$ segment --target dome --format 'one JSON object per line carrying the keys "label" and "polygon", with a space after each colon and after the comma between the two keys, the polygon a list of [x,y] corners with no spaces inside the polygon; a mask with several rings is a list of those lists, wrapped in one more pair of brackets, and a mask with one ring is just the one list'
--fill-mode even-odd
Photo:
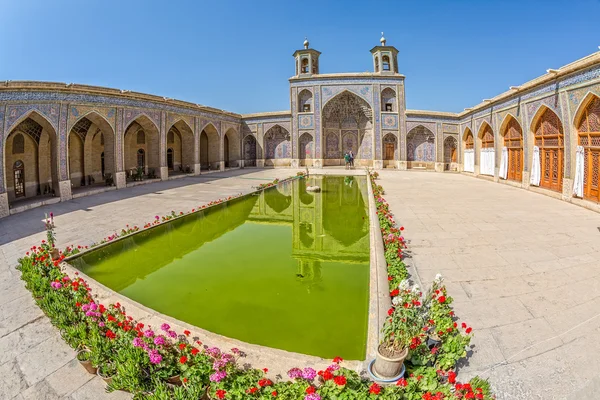
{"label": "dome", "polygon": [[380,40],[382,46],[385,46],[386,44],[386,40],[384,36],[384,35],[383,31],[381,34],[382,36]]}
{"label": "dome", "polygon": [[307,38],[305,38],[305,40],[303,44],[305,49],[308,49],[309,47],[309,42]]}

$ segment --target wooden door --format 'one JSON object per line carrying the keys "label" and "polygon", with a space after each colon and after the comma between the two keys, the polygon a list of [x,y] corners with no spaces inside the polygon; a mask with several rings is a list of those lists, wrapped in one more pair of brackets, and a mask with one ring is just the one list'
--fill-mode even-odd
{"label": "wooden door", "polygon": [[384,159],[387,160],[392,160],[394,159],[394,155],[395,149],[394,143],[385,143],[385,150]]}
{"label": "wooden door", "polygon": [[507,180],[522,181],[523,157],[523,150],[520,148],[508,148],[508,163]]}
{"label": "wooden door", "polygon": [[600,149],[593,149],[587,148],[585,152],[584,175],[584,198],[586,198],[597,202],[600,201],[599,179],[600,157]]}
{"label": "wooden door", "polygon": [[542,166],[541,167],[541,179],[540,186],[556,191],[562,191],[562,149],[550,148],[540,149],[540,154]]}
{"label": "wooden door", "polygon": [[13,170],[14,174],[14,190],[16,198],[23,197],[25,196],[24,181],[24,165],[22,161],[15,162]]}

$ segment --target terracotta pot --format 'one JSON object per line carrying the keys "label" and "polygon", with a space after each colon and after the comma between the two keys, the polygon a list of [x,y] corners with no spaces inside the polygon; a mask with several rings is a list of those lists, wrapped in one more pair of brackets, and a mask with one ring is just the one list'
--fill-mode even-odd
{"label": "terracotta pot", "polygon": [[373,371],[374,375],[383,379],[388,379],[393,378],[398,376],[402,370],[404,360],[405,360],[408,355],[408,348],[405,348],[401,353],[396,356],[392,357],[387,357],[381,354],[381,345],[378,349],[374,365],[373,366]]}
{"label": "terracotta pot", "polygon": [[173,376],[167,379],[167,383],[178,386],[180,386],[183,384],[181,380],[180,375],[175,375],[177,376]]}
{"label": "terracotta pot", "polygon": [[[80,364],[85,368],[88,373],[93,374],[97,374],[98,369],[92,365],[92,364],[90,360],[81,361],[78,356],[78,358],[77,358]],[[91,352],[87,349],[83,349],[78,351],[77,355],[78,355],[85,352],[85,353],[89,353]]]}
{"label": "terracotta pot", "polygon": [[58,249],[54,248],[53,248],[50,253],[51,254],[52,260],[58,260],[60,258],[60,254]]}
{"label": "terracotta pot", "polygon": [[108,385],[112,383],[113,375],[109,376],[103,376],[100,371],[100,369],[97,369],[97,375],[101,378],[102,378],[104,382]]}
{"label": "terracotta pot", "polygon": [[427,340],[427,345],[430,349],[434,347],[439,347],[439,346],[441,343],[441,339],[435,334],[429,334]]}

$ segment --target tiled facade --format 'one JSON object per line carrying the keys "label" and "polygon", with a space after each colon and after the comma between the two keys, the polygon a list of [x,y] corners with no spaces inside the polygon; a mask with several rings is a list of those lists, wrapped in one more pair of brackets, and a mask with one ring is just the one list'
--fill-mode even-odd
{"label": "tiled facade", "polygon": [[[523,133],[523,170],[521,187],[529,188],[534,139],[533,128],[545,110],[550,110],[559,118],[564,134],[564,161],[562,165],[562,198],[572,198],[577,133],[575,125],[581,106],[600,93],[600,55],[596,53],[540,77],[460,113],[431,112],[405,109],[404,76],[398,73],[397,49],[383,44],[372,49],[374,73],[319,74],[319,51],[306,47],[295,52],[296,73],[290,80],[290,111],[241,115],[181,101],[139,93],[82,85],[36,82],[5,82],[0,87],[0,215],[7,215],[15,193],[12,164],[20,157],[12,155],[12,143],[8,143],[27,118],[41,124],[47,141],[45,153],[33,163],[31,155],[21,157],[28,165],[42,160],[51,166],[47,172],[54,194],[64,200],[72,198],[71,186],[83,172],[69,164],[69,135],[74,126],[84,118],[94,119],[94,129],[101,131],[110,144],[104,147],[103,162],[110,162],[107,170],[115,172],[115,184],[118,188],[126,186],[127,169],[136,163],[138,155],[132,154],[125,139],[127,130],[136,124],[157,135],[148,135],[153,154],[144,156],[156,159],[157,177],[167,180],[170,157],[174,157],[177,165],[190,164],[192,173],[200,173],[201,168],[222,169],[226,167],[270,166],[283,167],[342,165],[344,152],[353,151],[358,165],[402,169],[415,168],[461,171],[467,130],[474,136],[474,176],[480,175],[481,130],[489,124],[494,134],[495,160],[494,180],[498,181],[505,121],[511,116],[519,123]],[[186,152],[184,163],[182,150],[169,151],[168,131],[177,124],[185,133],[175,142],[194,149]],[[379,61],[382,53],[392,57],[387,70]],[[100,165],[98,160],[84,162],[77,158],[82,165]],[[90,151],[101,151],[96,142]],[[33,191],[29,181],[26,198]],[[25,176],[32,175],[25,165]]]}

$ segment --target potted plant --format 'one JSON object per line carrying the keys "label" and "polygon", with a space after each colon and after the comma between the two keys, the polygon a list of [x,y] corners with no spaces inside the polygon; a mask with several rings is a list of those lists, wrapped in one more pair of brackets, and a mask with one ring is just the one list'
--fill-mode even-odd
{"label": "potted plant", "polygon": [[405,289],[398,293],[395,301],[398,305],[388,311],[389,315],[382,329],[383,338],[377,350],[376,358],[373,364],[372,371],[374,376],[383,380],[391,380],[400,378],[402,374],[404,360],[408,357],[409,348],[413,342],[413,338],[418,337],[423,326],[420,305],[420,296],[413,291]]}
{"label": "potted plant", "polygon": [[91,351],[88,349],[83,349],[79,350],[76,357],[80,364],[85,368],[88,373],[93,374],[97,374],[98,368],[93,366],[92,362],[91,361]]}
{"label": "potted plant", "polygon": [[97,375],[104,380],[104,382],[108,385],[110,385],[116,373],[116,366],[110,362],[106,362],[98,367],[97,370]]}

